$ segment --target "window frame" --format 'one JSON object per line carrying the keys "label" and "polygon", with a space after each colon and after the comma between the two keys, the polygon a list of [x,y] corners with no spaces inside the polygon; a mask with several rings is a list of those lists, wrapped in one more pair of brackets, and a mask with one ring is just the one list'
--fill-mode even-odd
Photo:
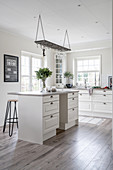
{"label": "window frame", "polygon": [[[32,86],[32,77],[34,77],[32,74],[32,58],[40,59],[41,61],[41,68],[43,65],[43,57],[41,55],[27,52],[21,52],[20,63],[20,91],[22,91],[22,86],[21,81],[22,83],[22,77],[28,77],[29,79],[29,91],[33,91],[32,88],[33,84]],[[22,75],[22,68],[21,70],[22,65],[21,64],[22,60],[22,56],[27,57],[29,57],[30,66],[29,67],[29,75]],[[39,79],[39,83],[40,85],[40,81]]]}
{"label": "window frame", "polygon": [[[91,56],[77,57],[75,59],[76,61],[74,61],[74,73],[75,71],[75,67],[76,69],[76,78],[77,76],[76,80],[74,78],[74,81],[77,81],[75,83],[75,84],[79,82],[77,82],[78,79],[78,73],[82,73],[91,72],[99,72],[100,79],[100,83],[99,86],[101,86],[102,82],[102,76],[101,78],[102,68],[102,56],[100,55],[95,55]],[[84,71],[78,71],[77,61],[81,60],[93,60],[94,59],[100,59],[100,70],[93,70],[91,71],[92,70]],[[76,62],[76,67],[75,65]]]}

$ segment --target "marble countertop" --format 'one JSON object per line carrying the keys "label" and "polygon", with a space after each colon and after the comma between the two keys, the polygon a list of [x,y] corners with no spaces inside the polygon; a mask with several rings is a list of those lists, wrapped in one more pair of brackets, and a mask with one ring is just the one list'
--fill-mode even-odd
{"label": "marble countertop", "polygon": [[9,92],[8,95],[17,95],[30,96],[42,96],[55,95],[68,93],[79,92],[79,90],[71,89],[57,89],[57,91],[55,92],[45,92],[35,91],[21,92]]}

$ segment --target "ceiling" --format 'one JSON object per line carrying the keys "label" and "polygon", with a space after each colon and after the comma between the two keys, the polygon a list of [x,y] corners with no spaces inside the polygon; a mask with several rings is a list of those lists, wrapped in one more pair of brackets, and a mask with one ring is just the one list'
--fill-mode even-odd
{"label": "ceiling", "polygon": [[[37,22],[39,14],[41,14],[44,30],[45,36],[47,40],[52,41],[58,43],[62,45],[63,44],[64,36],[66,29],[68,30],[69,38],[71,44],[85,42],[104,40],[112,39],[112,0],[55,0],[9,0],[0,0],[0,29],[16,34],[22,35],[35,40]],[[41,39],[42,35],[40,27],[39,28],[39,39]]]}

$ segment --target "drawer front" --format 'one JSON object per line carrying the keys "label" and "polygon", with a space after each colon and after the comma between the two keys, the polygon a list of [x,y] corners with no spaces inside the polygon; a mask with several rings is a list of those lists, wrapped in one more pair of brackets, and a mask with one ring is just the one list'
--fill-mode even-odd
{"label": "drawer front", "polygon": [[78,106],[78,98],[69,98],[68,101],[68,109],[70,109]]}
{"label": "drawer front", "polygon": [[103,101],[104,102],[105,101],[112,102],[112,95],[104,94],[101,95],[95,94],[96,95],[92,95],[93,102],[94,101]]}
{"label": "drawer front", "polygon": [[54,130],[59,127],[59,114],[57,113],[58,114],[53,114],[49,116],[43,118],[43,133],[45,134],[53,130]]}
{"label": "drawer front", "polygon": [[78,97],[78,92],[71,92],[73,93],[68,93],[68,98],[71,98]]}
{"label": "drawer front", "polygon": [[59,95],[48,95],[50,96],[45,96],[44,95],[43,100],[44,104],[46,102],[58,101],[59,99]]}
{"label": "drawer front", "polygon": [[93,90],[93,94],[112,94],[112,91],[110,90]]}
{"label": "drawer front", "polygon": [[43,105],[43,115],[45,116],[50,115],[56,113],[60,112],[59,111],[59,101],[53,101],[55,102],[51,102],[45,103]]}
{"label": "drawer front", "polygon": [[93,102],[93,111],[96,112],[102,112],[111,113],[112,111],[112,103],[109,103],[105,102],[107,103],[103,102],[104,103],[100,102]]}
{"label": "drawer front", "polygon": [[70,122],[74,120],[77,120],[78,118],[78,108],[72,108],[74,109],[69,109],[68,112],[68,122]]}
{"label": "drawer front", "polygon": [[79,93],[79,101],[90,101],[91,100],[91,96],[88,94]]}
{"label": "drawer front", "polygon": [[79,90],[79,93],[85,94],[89,94],[89,90]]}
{"label": "drawer front", "polygon": [[83,101],[79,102],[79,110],[84,111],[91,111],[91,102],[81,102]]}

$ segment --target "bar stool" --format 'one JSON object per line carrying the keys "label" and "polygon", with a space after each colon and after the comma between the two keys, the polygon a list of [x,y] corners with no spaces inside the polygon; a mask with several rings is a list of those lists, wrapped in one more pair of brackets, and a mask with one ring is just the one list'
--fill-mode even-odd
{"label": "bar stool", "polygon": [[[17,100],[8,100],[6,110],[4,123],[3,130],[3,134],[5,132],[6,124],[9,123],[9,136],[11,137],[13,133],[14,123],[16,123],[17,124],[17,128],[18,128],[18,119],[17,112],[16,103],[19,101]],[[12,116],[11,112],[12,113],[11,109],[12,103],[14,103],[14,107],[13,116]]]}

